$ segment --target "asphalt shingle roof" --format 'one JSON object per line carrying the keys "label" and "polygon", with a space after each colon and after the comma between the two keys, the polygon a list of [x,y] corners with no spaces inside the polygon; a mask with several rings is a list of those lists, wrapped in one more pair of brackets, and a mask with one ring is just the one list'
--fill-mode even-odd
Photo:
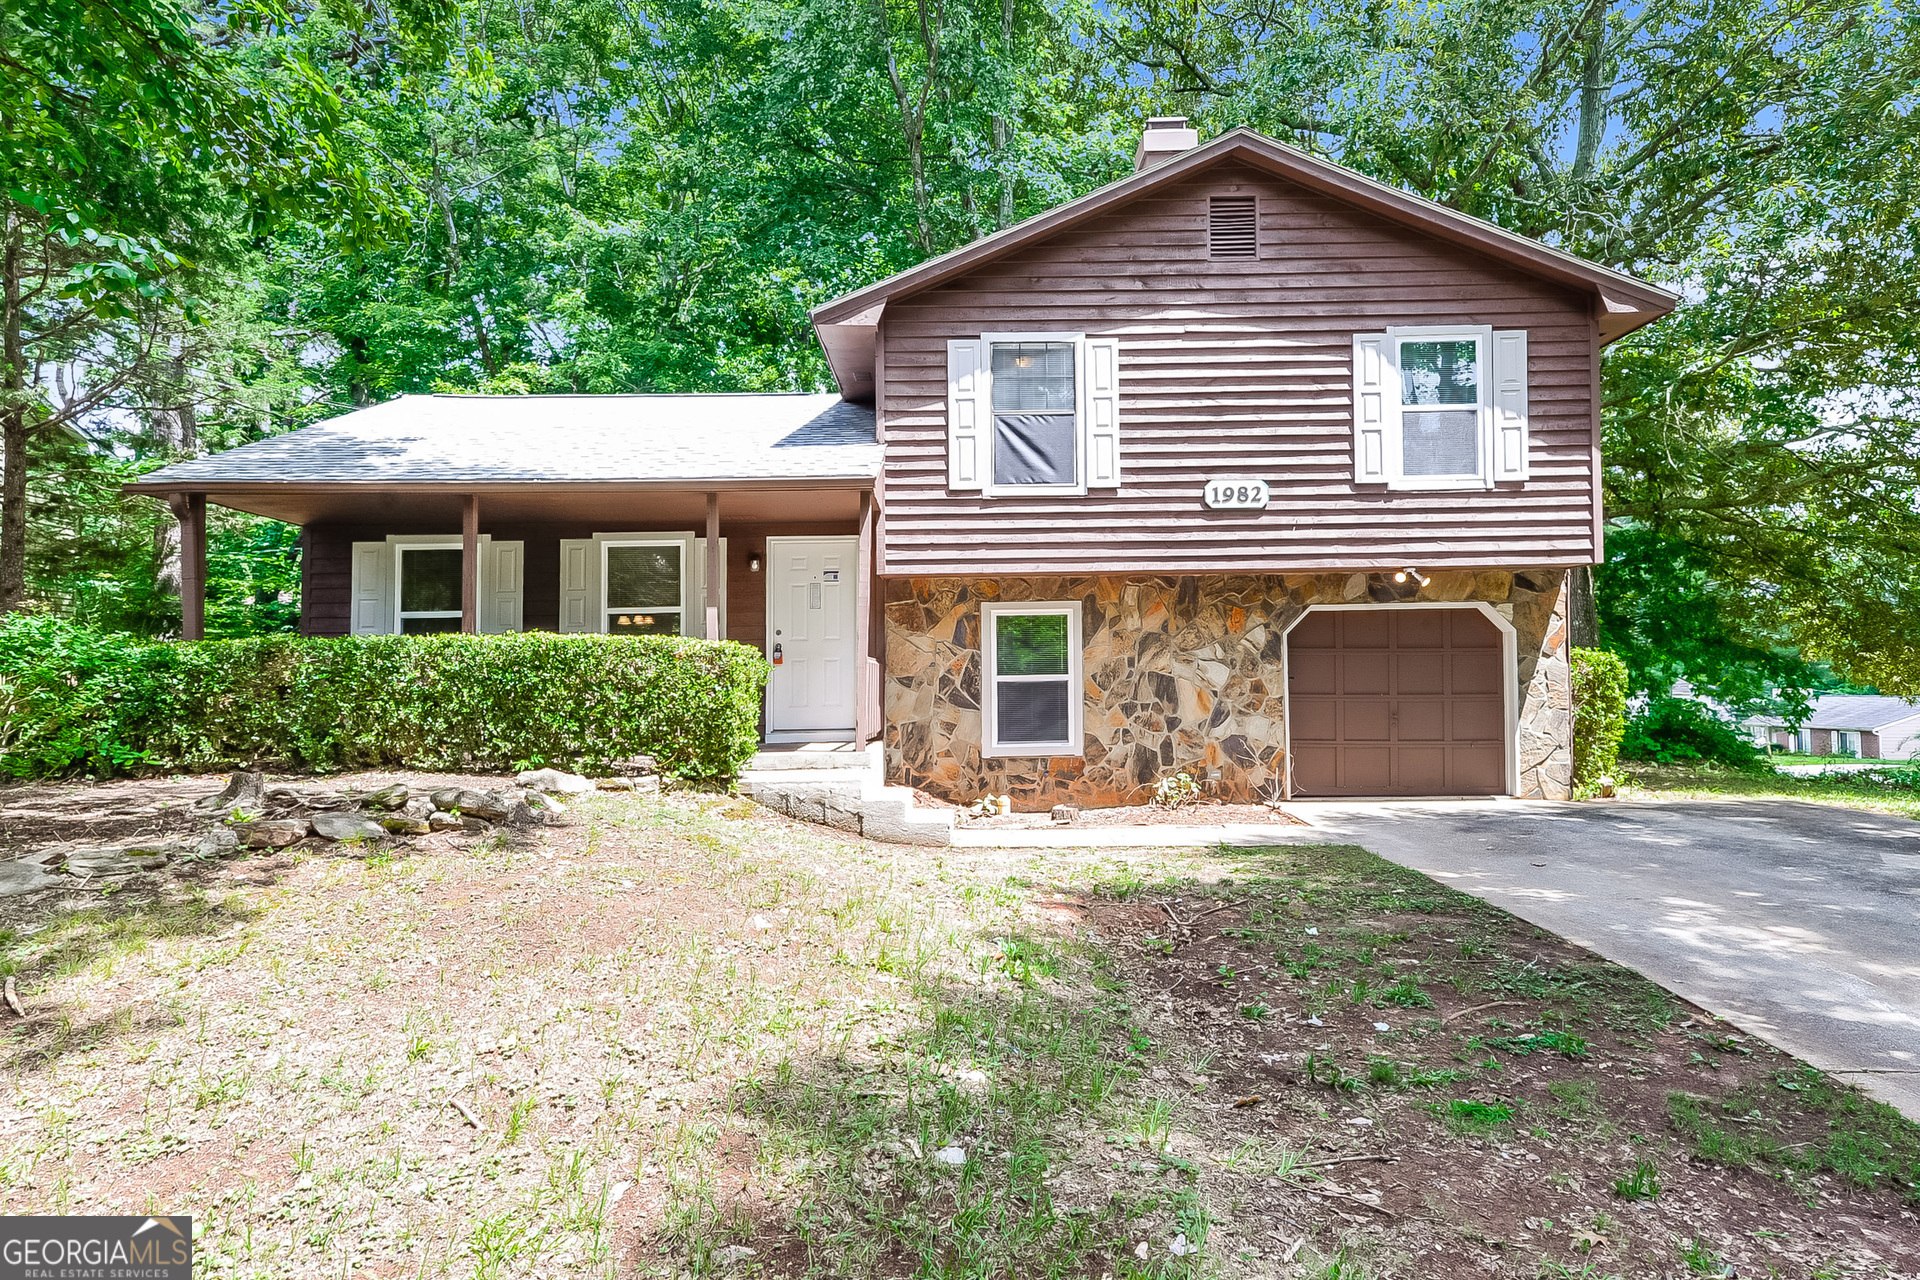
{"label": "asphalt shingle roof", "polygon": [[[1803,728],[1833,729],[1871,732],[1904,719],[1920,716],[1920,703],[1883,695],[1827,695],[1812,700],[1812,714],[1804,723]],[[1754,717],[1748,723],[1783,727],[1784,721],[1771,717]]]}
{"label": "asphalt shingle roof", "polygon": [[693,395],[406,396],[269,439],[170,466],[142,478],[142,486],[175,483],[388,483],[559,482],[760,479],[855,479],[877,475],[880,457],[873,410],[828,394],[697,394]]}

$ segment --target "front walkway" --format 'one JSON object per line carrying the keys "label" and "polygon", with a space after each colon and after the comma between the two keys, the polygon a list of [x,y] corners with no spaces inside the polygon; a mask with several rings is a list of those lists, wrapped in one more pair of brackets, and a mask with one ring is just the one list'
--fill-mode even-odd
{"label": "front walkway", "polygon": [[1792,801],[1560,802],[1492,800],[1292,803],[1285,808],[1311,826],[954,831],[955,846],[1034,848],[1353,843],[1482,898],[1630,968],[1814,1065],[1855,1082],[1920,1121],[1920,821]]}

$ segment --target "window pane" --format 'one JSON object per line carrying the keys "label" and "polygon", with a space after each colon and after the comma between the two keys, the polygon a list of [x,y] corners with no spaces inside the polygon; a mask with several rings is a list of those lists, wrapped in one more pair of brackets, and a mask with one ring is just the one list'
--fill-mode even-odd
{"label": "window pane", "polygon": [[422,634],[455,633],[461,631],[462,619],[458,617],[414,618],[402,617],[400,629],[401,634],[411,635]]}
{"label": "window pane", "polygon": [[1478,404],[1480,400],[1480,375],[1476,340],[1460,341],[1406,341],[1399,348],[1405,405],[1427,405]]}
{"label": "window pane", "polygon": [[995,343],[992,354],[992,407],[997,412],[1052,413],[1076,413],[1074,382],[1074,342],[1033,342],[1028,343]]}
{"label": "window pane", "polygon": [[1070,724],[1068,707],[1069,685],[1066,681],[1044,681],[1040,682],[1001,682],[996,685],[996,723],[998,740],[1002,745],[1026,743],[1064,743],[1067,737]]}
{"label": "window pane", "polygon": [[1403,473],[1410,476],[1453,476],[1478,474],[1478,416],[1475,411],[1405,412],[1403,416],[1404,457]]}
{"label": "window pane", "polygon": [[681,597],[681,549],[679,544],[662,546],[615,546],[607,548],[607,609],[661,607],[678,608]]}
{"label": "window pane", "polygon": [[1063,614],[1002,615],[995,617],[996,675],[1065,675],[1069,672],[1067,644],[1068,618]]}
{"label": "window pane", "polygon": [[421,549],[401,551],[401,612],[459,611],[462,607],[461,590],[463,552],[458,549]]}
{"label": "window pane", "polygon": [[665,611],[649,612],[609,613],[607,631],[611,634],[632,634],[679,635],[679,612]]}
{"label": "window pane", "polygon": [[994,481],[1000,485],[1027,484],[1049,484],[1072,485],[1077,484],[1077,422],[1074,415],[1028,414],[1003,414],[995,414]]}

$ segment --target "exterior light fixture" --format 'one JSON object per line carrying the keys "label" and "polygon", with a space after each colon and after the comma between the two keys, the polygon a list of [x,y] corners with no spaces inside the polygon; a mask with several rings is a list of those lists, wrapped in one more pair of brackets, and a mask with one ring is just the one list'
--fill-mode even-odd
{"label": "exterior light fixture", "polygon": [[763,562],[762,555],[759,551],[754,551],[749,553],[748,560],[748,567],[751,572],[757,573],[762,571]]}
{"label": "exterior light fixture", "polygon": [[1428,585],[1429,579],[1416,569],[1408,567],[1397,572],[1392,576],[1395,583],[1405,583],[1410,579],[1422,586]]}

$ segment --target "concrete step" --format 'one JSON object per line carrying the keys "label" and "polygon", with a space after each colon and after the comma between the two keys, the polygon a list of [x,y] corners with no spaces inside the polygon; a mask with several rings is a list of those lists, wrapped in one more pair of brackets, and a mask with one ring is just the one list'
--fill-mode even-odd
{"label": "concrete step", "polygon": [[764,749],[756,753],[747,768],[754,771],[765,770],[789,771],[800,770],[858,770],[870,767],[865,751],[847,750]]}
{"label": "concrete step", "polygon": [[[782,757],[773,768],[750,768],[742,774],[737,789],[757,802],[796,819],[814,822],[886,842],[937,847],[950,847],[955,823],[952,811],[919,808],[910,789],[885,783],[883,747],[877,742],[859,753],[812,753],[836,757],[834,765],[793,767],[792,753],[763,753]],[[848,756],[861,763],[857,769],[839,763]]]}

